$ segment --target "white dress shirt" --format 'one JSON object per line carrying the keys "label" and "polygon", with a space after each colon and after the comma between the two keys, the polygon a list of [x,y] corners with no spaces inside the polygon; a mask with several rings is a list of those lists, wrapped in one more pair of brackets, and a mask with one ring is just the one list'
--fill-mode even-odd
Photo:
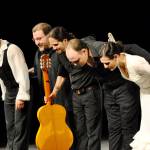
{"label": "white dress shirt", "polygon": [[[28,101],[30,100],[30,84],[28,70],[27,63],[26,65],[25,59],[23,53],[20,48],[16,45],[15,44],[11,44],[8,48],[7,55],[8,62],[12,71],[12,73],[16,82],[18,83],[19,87],[19,88],[16,99],[18,99]],[[4,52],[7,48],[8,41],[0,39],[0,66],[2,66],[3,62]],[[6,88],[1,78],[0,80],[0,84],[2,92],[2,99],[5,100],[5,96]]]}

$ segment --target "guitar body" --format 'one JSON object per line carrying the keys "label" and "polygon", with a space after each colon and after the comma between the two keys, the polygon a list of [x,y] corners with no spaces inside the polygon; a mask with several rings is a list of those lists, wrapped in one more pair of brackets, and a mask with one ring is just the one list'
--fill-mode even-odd
{"label": "guitar body", "polygon": [[37,116],[39,120],[40,124],[40,126],[36,136],[36,145],[37,145],[39,150],[69,150],[73,142],[73,135],[72,133],[65,122],[66,114],[65,108],[60,105],[55,104],[53,105],[46,104],[45,106],[40,107],[40,109],[38,111]]}
{"label": "guitar body", "polygon": [[47,104],[39,108],[37,113],[37,117],[40,123],[40,126],[38,131],[36,135],[36,145],[39,150],[69,150],[73,142],[73,135],[71,131],[67,125],[65,121],[66,119],[66,111],[64,107],[60,105],[56,104],[52,104],[51,100],[49,99],[50,91],[50,83],[48,73],[47,64],[49,57],[49,56],[45,54],[41,56],[44,63],[43,64],[44,67],[41,68],[43,68],[42,72],[43,72],[44,85],[45,97],[50,100],[49,101]]}

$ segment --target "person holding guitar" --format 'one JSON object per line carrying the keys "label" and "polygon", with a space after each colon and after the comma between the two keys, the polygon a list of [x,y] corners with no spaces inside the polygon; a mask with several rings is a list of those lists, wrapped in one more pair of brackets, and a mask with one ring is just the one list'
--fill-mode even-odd
{"label": "person holding guitar", "polygon": [[[33,101],[33,108],[34,116],[36,116],[37,111],[43,104],[44,106],[44,95],[43,76],[42,71],[40,67],[40,59],[43,54],[48,54],[52,62],[51,67],[52,68],[48,68],[48,73],[51,80],[50,83],[51,89],[53,89],[56,79],[59,66],[60,65],[57,56],[56,51],[55,51],[52,49],[48,40],[48,34],[51,30],[52,28],[50,24],[43,22],[39,22],[41,23],[36,24],[32,29],[33,40],[38,49],[36,52],[34,60],[34,67],[29,69],[29,72],[34,75],[38,82],[38,92],[35,93],[38,94],[39,94],[38,101],[37,99]],[[65,107],[67,111],[67,122],[69,125],[72,124],[73,120],[71,116],[70,118],[69,115],[71,115],[72,109],[72,94],[69,81],[66,80],[65,83],[66,86],[60,90],[56,98],[53,99],[53,103],[59,104]],[[36,128],[34,124],[34,129],[33,129],[35,133],[34,134],[36,133],[39,126],[39,122],[37,119],[35,120]]]}
{"label": "person holding guitar", "polygon": [[[93,59],[91,59],[91,64],[83,66],[86,64],[88,56],[88,49],[87,45],[82,42],[79,44],[80,50],[84,49],[84,51],[80,53],[82,53],[83,54],[81,59],[77,59],[74,63],[69,62],[69,61],[66,56],[66,49],[68,45],[68,41],[69,43],[74,37],[62,27],[54,27],[49,34],[49,41],[53,48],[57,52],[59,59],[61,63],[61,67],[59,70],[57,79],[53,90],[50,96],[50,97],[54,97],[58,94],[57,93],[61,88],[65,79],[69,76],[71,84],[71,87],[73,91],[73,110],[75,118],[75,122],[77,139],[77,149],[80,150],[100,150],[101,132],[100,134],[101,124],[101,109],[100,102],[101,104],[100,88],[98,83],[96,79],[97,75],[99,76],[96,72],[94,67],[95,65],[93,61]],[[79,65],[81,61],[83,64]]]}

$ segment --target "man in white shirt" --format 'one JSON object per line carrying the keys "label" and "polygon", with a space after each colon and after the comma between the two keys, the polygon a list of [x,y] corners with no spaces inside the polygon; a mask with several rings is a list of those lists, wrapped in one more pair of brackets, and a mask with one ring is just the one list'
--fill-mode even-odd
{"label": "man in white shirt", "polygon": [[30,85],[28,72],[28,68],[23,54],[20,48],[14,44],[12,44],[5,40],[0,39],[0,84],[2,92],[2,98],[4,101],[4,109],[6,122],[7,134],[7,149],[10,150],[28,150],[28,139],[29,127],[28,129],[29,122],[29,118],[28,111],[29,113],[30,89]]}

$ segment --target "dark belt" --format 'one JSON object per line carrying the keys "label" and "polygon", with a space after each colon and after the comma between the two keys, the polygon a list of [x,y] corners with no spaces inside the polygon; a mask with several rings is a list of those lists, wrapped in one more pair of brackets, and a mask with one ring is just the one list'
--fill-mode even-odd
{"label": "dark belt", "polygon": [[94,90],[92,89],[97,89],[98,87],[98,85],[94,84],[96,85],[90,85],[86,87],[78,89],[75,89],[72,91],[78,95],[80,95],[88,92],[89,91]]}

